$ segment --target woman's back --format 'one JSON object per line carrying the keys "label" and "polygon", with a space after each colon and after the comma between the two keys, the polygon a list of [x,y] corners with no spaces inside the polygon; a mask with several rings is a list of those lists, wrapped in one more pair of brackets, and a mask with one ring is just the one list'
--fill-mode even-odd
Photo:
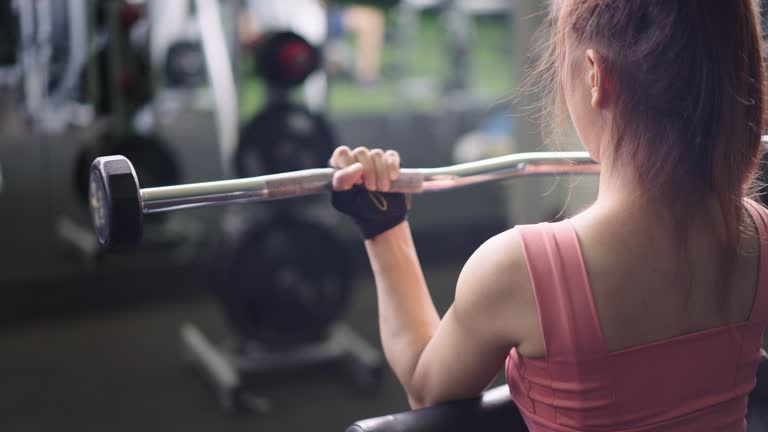
{"label": "woman's back", "polygon": [[621,209],[622,214],[610,214],[599,210],[586,212],[572,219],[577,232],[603,334],[609,351],[613,352],[660,340],[745,321],[749,318],[757,285],[759,253],[758,238],[751,217],[746,213],[745,230],[740,244],[741,252],[737,254],[731,268],[725,268],[718,239],[718,222],[709,217],[699,221],[690,221],[687,244],[680,251],[672,224],[651,218],[640,224],[643,215],[629,216],[633,209]]}
{"label": "woman's back", "polygon": [[[765,316],[768,311],[768,286],[758,291],[759,245],[756,234],[745,233],[741,252],[733,263],[730,282],[721,285],[722,260],[715,242],[715,230],[691,226],[689,254],[678,255],[674,242],[663,236],[665,228],[628,224],[635,217],[618,218],[616,214],[593,209],[569,221],[518,228],[523,245],[541,326],[542,358],[535,359],[535,343],[521,344],[527,351],[512,350],[506,370],[511,391],[533,431],[598,429],[613,430],[743,430],[747,396],[753,386]],[[768,234],[763,220],[757,222],[763,236]],[[751,214],[766,213],[751,206]],[[768,276],[763,276],[762,285],[768,283]],[[679,256],[687,262],[681,267]]]}

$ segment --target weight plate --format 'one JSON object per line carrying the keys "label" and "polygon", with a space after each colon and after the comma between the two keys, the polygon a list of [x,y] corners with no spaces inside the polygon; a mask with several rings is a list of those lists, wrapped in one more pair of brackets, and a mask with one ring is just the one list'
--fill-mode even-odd
{"label": "weight plate", "polygon": [[293,32],[286,31],[267,34],[261,37],[256,49],[256,73],[264,78],[267,83],[274,86],[288,88],[296,86],[304,82],[308,76],[320,67],[321,61],[321,53],[319,49],[313,46],[302,37]]}
{"label": "weight plate", "polygon": [[303,107],[287,103],[281,103],[268,106],[244,126],[241,132],[235,160],[237,174],[242,177],[247,177],[322,167],[326,166],[336,145],[331,125],[323,115],[311,112]]}
{"label": "weight plate", "polygon": [[246,234],[225,271],[216,291],[235,331],[243,340],[256,341],[272,346],[287,346],[320,339],[325,336],[330,325],[339,319],[346,309],[351,288],[351,275],[345,249],[340,240],[325,228],[317,225],[290,219],[282,219],[257,228]]}

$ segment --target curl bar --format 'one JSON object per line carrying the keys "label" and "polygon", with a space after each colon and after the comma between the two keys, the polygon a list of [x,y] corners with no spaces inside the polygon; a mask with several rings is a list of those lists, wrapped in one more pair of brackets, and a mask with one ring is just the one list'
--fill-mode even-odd
{"label": "curl bar", "polygon": [[[325,193],[332,191],[333,168],[313,169],[240,179],[142,189],[131,162],[123,156],[98,157],[90,168],[89,197],[92,218],[99,243],[104,248],[115,248],[135,245],[141,238],[143,215],[182,209],[284,199]],[[480,161],[439,168],[402,169],[399,178],[392,183],[392,192],[420,193],[446,190],[516,177],[567,174],[599,174],[599,167],[586,152],[541,152],[514,154]]]}
{"label": "curl bar", "polygon": [[[134,168],[128,159],[122,156],[109,156],[95,159],[90,169],[89,198],[92,218],[99,243],[104,248],[115,248],[135,245],[141,239],[143,215],[181,209],[284,199],[325,193],[332,191],[333,168],[313,169],[240,179],[141,189]],[[586,152],[539,152],[515,154],[441,168],[402,169],[399,179],[392,183],[392,192],[421,193],[446,190],[516,177],[567,174],[599,174],[599,167]],[[768,134],[761,139],[765,151],[768,144]]]}

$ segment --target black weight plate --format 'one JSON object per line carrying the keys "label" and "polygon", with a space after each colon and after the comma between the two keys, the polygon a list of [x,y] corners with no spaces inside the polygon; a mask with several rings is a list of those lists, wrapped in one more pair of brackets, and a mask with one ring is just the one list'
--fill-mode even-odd
{"label": "black weight plate", "polygon": [[235,331],[242,340],[257,341],[270,346],[287,346],[320,339],[325,336],[330,325],[341,317],[347,307],[351,286],[351,274],[345,248],[333,234],[321,226],[287,219],[283,219],[256,229],[244,236],[216,291]]}
{"label": "black weight plate", "polygon": [[242,177],[248,177],[314,168],[325,167],[336,146],[331,125],[323,115],[311,112],[305,108],[287,103],[281,103],[268,106],[243,127],[241,132],[235,160],[237,174]]}
{"label": "black weight plate", "polygon": [[256,74],[262,76],[269,85],[286,88],[294,87],[304,82],[310,74],[319,68],[321,64],[321,53],[319,49],[313,46],[301,36],[293,32],[287,31],[282,31],[263,35],[256,48]]}

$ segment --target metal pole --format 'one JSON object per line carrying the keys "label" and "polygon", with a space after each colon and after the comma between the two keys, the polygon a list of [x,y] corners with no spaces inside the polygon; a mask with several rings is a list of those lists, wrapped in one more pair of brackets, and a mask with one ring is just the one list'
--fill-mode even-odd
{"label": "metal pole", "polygon": [[239,105],[235,75],[226,37],[226,33],[221,18],[220,3],[216,0],[195,0],[196,13],[210,85],[213,95],[222,167],[222,172],[226,177],[230,172],[232,163],[238,142],[239,128]]}
{"label": "metal pole", "polygon": [[[332,191],[332,180],[335,170],[331,168],[323,168],[284,173],[250,178],[144,189],[140,190],[142,209],[144,213],[155,213],[190,208],[208,207],[228,204],[275,200],[326,193]],[[392,183],[391,192],[418,193],[440,191],[516,177],[545,176],[564,174],[599,174],[599,168],[586,152],[543,152],[515,154],[474,162],[439,168],[413,169],[403,169],[398,180]]]}

